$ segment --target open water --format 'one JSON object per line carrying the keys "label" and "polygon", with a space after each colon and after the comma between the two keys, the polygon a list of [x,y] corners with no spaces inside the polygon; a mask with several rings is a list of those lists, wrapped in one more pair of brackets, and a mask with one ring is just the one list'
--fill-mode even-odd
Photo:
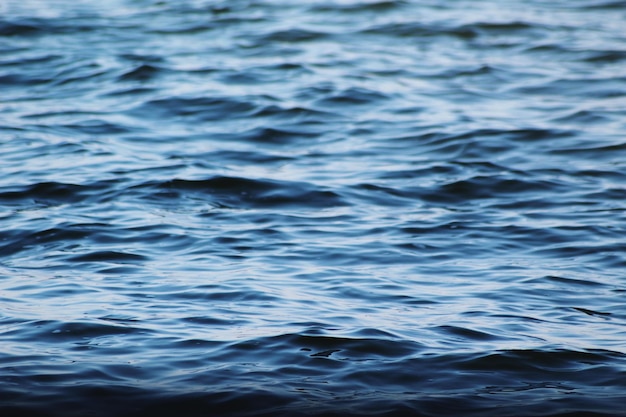
{"label": "open water", "polygon": [[2,0],[0,10],[0,416],[16,416],[608,416],[626,415],[626,2],[615,0],[180,0]]}

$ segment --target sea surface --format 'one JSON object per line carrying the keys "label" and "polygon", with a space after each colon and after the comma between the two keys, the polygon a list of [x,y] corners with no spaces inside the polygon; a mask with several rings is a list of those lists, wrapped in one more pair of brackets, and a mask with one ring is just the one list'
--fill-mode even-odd
{"label": "sea surface", "polygon": [[0,5],[0,413],[1,417],[218,416],[626,416],[626,4],[623,0],[106,0],[1,0]]}

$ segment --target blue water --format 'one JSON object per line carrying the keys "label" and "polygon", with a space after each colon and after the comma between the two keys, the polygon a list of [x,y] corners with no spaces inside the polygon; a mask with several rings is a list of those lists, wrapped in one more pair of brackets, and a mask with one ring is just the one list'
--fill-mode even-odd
{"label": "blue water", "polygon": [[110,0],[3,0],[0,9],[0,416],[17,416],[603,416],[626,415],[626,1],[615,0],[453,0],[449,1],[387,0]]}

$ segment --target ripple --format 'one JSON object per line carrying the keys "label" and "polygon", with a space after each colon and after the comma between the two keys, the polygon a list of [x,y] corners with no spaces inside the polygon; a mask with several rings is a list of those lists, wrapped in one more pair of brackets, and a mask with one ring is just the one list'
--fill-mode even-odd
{"label": "ripple", "polygon": [[233,118],[238,114],[243,118],[257,107],[255,105],[246,100],[237,100],[230,98],[208,98],[200,97],[198,98],[171,98],[152,100],[142,105],[134,111],[141,116],[145,115],[149,117],[156,118],[171,117],[175,116],[184,117],[191,117],[203,121],[220,120],[225,117]]}
{"label": "ripple", "polygon": [[297,182],[253,179],[219,176],[206,180],[186,180],[178,179],[162,183],[155,184],[156,188],[167,192],[162,196],[169,199],[180,196],[182,192],[190,195],[194,194],[213,198],[213,203],[223,207],[282,207],[287,208],[291,206],[298,207],[333,207],[343,204],[337,194],[328,190],[318,189],[312,184]]}

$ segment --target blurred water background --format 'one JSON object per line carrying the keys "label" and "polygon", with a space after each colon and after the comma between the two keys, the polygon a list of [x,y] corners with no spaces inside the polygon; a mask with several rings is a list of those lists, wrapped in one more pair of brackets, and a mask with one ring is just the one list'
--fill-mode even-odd
{"label": "blurred water background", "polygon": [[3,0],[0,4],[0,408],[1,416],[357,416],[516,416],[625,415],[626,390],[626,2],[614,0],[192,0],[170,1],[144,0]]}

